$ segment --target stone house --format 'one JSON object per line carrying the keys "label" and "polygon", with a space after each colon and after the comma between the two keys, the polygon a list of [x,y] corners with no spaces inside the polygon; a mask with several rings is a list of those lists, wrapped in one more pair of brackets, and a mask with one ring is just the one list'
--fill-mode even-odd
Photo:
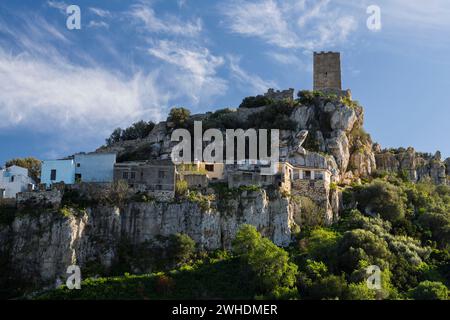
{"label": "stone house", "polygon": [[173,198],[175,193],[176,175],[176,168],[171,160],[147,160],[149,161],[117,163],[114,166],[114,181],[126,181],[130,187],[138,191],[147,193],[160,198]]}
{"label": "stone house", "polygon": [[36,183],[28,176],[28,169],[17,166],[12,166],[5,169],[0,169],[0,199],[15,199],[18,193],[23,192],[34,189]]}

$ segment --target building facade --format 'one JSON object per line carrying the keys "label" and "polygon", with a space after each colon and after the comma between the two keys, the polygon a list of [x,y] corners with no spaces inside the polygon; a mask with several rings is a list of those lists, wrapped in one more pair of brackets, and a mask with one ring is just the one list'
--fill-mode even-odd
{"label": "building facade", "polygon": [[65,159],[63,160],[47,160],[42,162],[41,171],[41,184],[45,184],[48,188],[55,183],[75,184],[75,167],[73,159]]}
{"label": "building facade", "polygon": [[0,198],[7,199],[14,199],[18,193],[28,191],[34,189],[35,183],[28,175],[28,169],[17,166],[12,166],[5,169],[0,169]]}
{"label": "building facade", "polygon": [[116,162],[116,153],[93,153],[85,154],[81,153],[74,156],[75,172],[75,182],[96,183],[108,183],[113,181],[114,174],[114,166]]}
{"label": "building facade", "polygon": [[43,161],[41,169],[41,183],[49,187],[56,183],[62,183],[70,185],[83,182],[88,183],[111,183],[113,180],[114,165],[116,161],[116,153],[80,153],[68,159]]}
{"label": "building facade", "polygon": [[157,196],[170,197],[174,196],[176,180],[176,168],[171,160],[148,160],[150,161],[117,163],[114,167],[114,181],[126,181],[130,187],[138,191],[145,192]]}

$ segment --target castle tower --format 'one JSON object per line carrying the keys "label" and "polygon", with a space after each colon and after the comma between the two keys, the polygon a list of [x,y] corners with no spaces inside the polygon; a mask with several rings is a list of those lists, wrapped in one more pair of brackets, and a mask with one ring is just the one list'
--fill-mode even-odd
{"label": "castle tower", "polygon": [[329,89],[336,90],[342,90],[341,85],[341,73],[340,52],[319,52],[321,53],[314,52],[314,81],[313,90],[325,90]]}

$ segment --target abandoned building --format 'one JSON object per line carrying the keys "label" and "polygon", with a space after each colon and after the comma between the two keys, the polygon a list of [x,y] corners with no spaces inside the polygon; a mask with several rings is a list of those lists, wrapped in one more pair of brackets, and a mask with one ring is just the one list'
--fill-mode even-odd
{"label": "abandoned building", "polygon": [[144,192],[155,196],[164,197],[173,197],[175,192],[176,176],[176,168],[171,160],[147,160],[149,161],[117,163],[114,166],[114,181],[126,181],[130,187],[137,191]]}
{"label": "abandoned building", "polygon": [[0,169],[0,199],[15,199],[18,193],[23,192],[34,189],[35,183],[32,178],[29,177],[28,173],[28,169],[17,166],[11,166],[5,169]]}
{"label": "abandoned building", "polygon": [[314,67],[313,65],[314,73],[314,80],[313,89],[322,91],[331,90],[342,91],[341,76],[341,69],[340,52],[314,52]]}
{"label": "abandoned building", "polygon": [[51,160],[43,161],[41,169],[41,183],[49,187],[56,183],[62,182],[65,184],[70,185],[83,182],[88,183],[111,183],[113,180],[113,175],[114,165],[116,161],[116,153],[80,153],[66,159],[56,160]]}

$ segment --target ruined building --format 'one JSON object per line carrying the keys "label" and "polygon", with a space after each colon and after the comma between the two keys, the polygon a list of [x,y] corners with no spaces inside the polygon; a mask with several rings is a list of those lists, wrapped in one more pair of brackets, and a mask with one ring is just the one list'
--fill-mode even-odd
{"label": "ruined building", "polygon": [[314,52],[314,82],[313,89],[321,91],[333,90],[340,91],[342,90],[341,77],[341,73],[340,52]]}

